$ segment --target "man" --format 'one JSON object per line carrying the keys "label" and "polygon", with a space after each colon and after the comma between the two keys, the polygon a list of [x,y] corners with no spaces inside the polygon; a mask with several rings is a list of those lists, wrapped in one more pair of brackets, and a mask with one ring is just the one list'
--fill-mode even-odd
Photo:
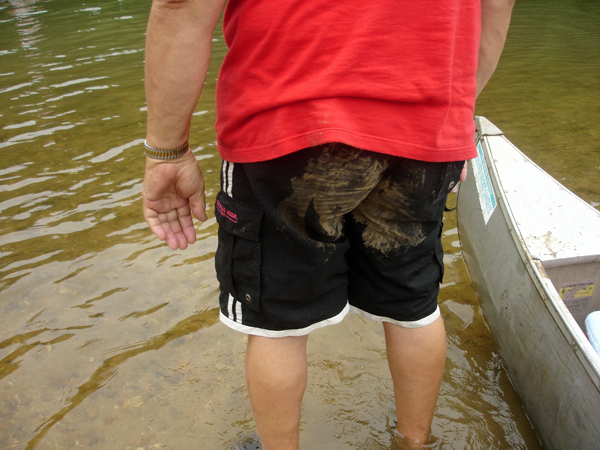
{"label": "man", "polygon": [[[230,0],[224,16],[224,33],[229,49],[219,76],[217,91],[217,134],[219,151],[223,158],[222,189],[216,200],[215,213],[220,225],[216,266],[221,288],[221,319],[226,325],[248,334],[246,372],[249,398],[263,450],[298,449],[301,402],[306,385],[306,341],[310,330],[340,321],[349,310],[383,323],[396,403],[398,443],[407,448],[421,448],[428,438],[445,364],[445,332],[436,299],[443,271],[440,236],[442,213],[447,194],[465,174],[464,161],[475,156],[472,119],[475,99],[493,73],[503,48],[514,0],[383,0],[372,4],[363,0],[295,2],[273,2],[269,0]],[[173,249],[184,249],[196,240],[191,215],[206,221],[203,177],[187,145],[191,116],[202,89],[209,62],[213,32],[226,0],[154,0],[147,33],[146,86],[148,107],[147,162],[143,191],[144,215],[153,232]]]}

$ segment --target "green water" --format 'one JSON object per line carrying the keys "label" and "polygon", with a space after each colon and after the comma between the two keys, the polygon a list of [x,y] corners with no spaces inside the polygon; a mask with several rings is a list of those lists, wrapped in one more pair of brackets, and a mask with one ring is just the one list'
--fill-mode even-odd
{"label": "green water", "polygon": [[[216,245],[216,223],[210,210],[208,222],[197,225],[199,241],[187,251],[171,251],[150,234],[142,218],[140,196],[144,159],[139,145],[144,137],[143,46],[150,1],[0,0],[0,448],[13,449],[227,449],[255,433],[246,396],[243,368],[245,338],[219,324],[213,258]],[[479,102],[477,112],[495,122],[525,153],[592,205],[600,205],[600,148],[597,137],[600,120],[600,3],[595,1],[519,1],[516,6],[513,24],[502,63]],[[476,297],[462,261],[453,213],[447,214],[444,239],[447,271],[439,301],[448,327],[448,363],[434,425],[435,449],[539,449],[539,444],[504,371],[495,346],[479,312]],[[309,343],[309,384],[304,404],[302,443],[305,449],[392,449],[393,399],[380,327],[350,315],[342,324],[312,333]],[[211,207],[218,189],[219,162],[214,135],[214,91],[218,68],[226,50],[219,30],[215,35],[213,59],[204,93],[193,119],[191,145],[206,175],[208,203]]]}
{"label": "green water", "polygon": [[480,96],[476,113],[486,116],[500,127],[508,138],[539,165],[574,192],[597,208],[600,206],[600,79],[600,2],[593,0],[579,0],[523,1],[517,0],[507,44],[500,65],[489,85]]}

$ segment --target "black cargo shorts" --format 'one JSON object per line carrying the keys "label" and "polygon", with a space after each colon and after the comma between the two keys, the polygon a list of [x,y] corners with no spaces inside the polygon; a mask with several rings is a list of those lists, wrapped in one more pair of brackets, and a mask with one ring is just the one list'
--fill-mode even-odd
{"label": "black cargo shorts", "polygon": [[464,161],[442,163],[424,162],[371,152],[335,142],[302,150],[270,161],[243,164],[224,161],[222,167],[222,188],[216,199],[215,212],[219,226],[218,247],[215,259],[220,289],[221,320],[230,327],[245,333],[271,337],[304,335],[316,328],[339,322],[351,310],[371,319],[391,322],[408,328],[429,325],[439,316],[437,297],[443,274],[443,253],[441,243],[442,219],[447,196],[459,179]]}

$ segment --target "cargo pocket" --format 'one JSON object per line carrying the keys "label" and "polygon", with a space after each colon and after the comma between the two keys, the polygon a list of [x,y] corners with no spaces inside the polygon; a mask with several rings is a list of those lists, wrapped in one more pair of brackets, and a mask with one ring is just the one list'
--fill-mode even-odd
{"label": "cargo pocket", "polygon": [[217,196],[215,204],[215,214],[219,227],[219,243],[215,257],[216,273],[222,289],[228,292],[238,301],[255,311],[260,311],[260,284],[261,246],[259,239],[261,224],[264,213],[259,207],[238,201],[221,191]]}

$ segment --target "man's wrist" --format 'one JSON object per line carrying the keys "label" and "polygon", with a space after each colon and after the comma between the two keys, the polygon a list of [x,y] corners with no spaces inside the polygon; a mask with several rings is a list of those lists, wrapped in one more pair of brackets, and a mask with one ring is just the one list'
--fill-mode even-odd
{"label": "man's wrist", "polygon": [[171,149],[159,149],[151,146],[144,140],[144,154],[149,158],[159,160],[171,160],[179,158],[186,154],[189,150],[189,145],[188,141],[178,147]]}

